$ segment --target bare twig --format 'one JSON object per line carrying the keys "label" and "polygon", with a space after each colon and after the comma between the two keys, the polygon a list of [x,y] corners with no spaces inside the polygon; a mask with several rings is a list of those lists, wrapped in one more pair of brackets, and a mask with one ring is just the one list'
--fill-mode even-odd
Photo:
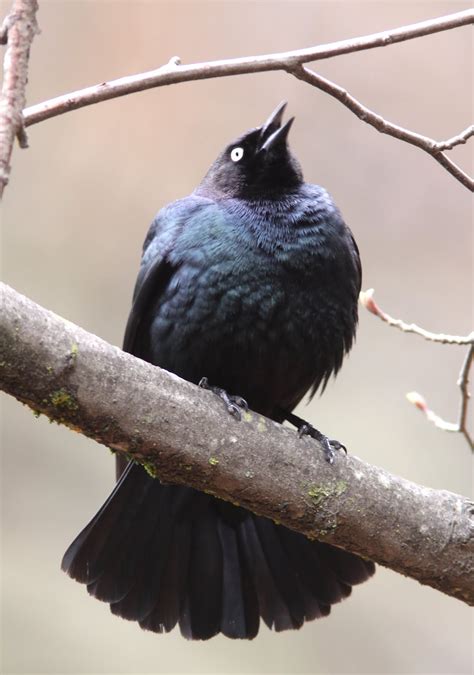
{"label": "bare twig", "polygon": [[250,411],[239,421],[229,416],[217,397],[176,376],[128,354],[35,304],[5,285],[0,285],[0,362],[1,388],[36,410],[146,465],[148,470],[166,482],[189,485],[235,503],[312,537],[352,550],[470,604],[474,604],[474,518],[474,503],[450,492],[420,486],[340,452],[333,465],[326,463],[322,449],[312,438],[299,439],[294,431]]}
{"label": "bare twig", "polygon": [[22,110],[25,104],[26,98],[25,93],[27,81],[27,73],[30,48],[34,37],[38,30],[36,15],[38,7],[37,0],[14,0],[11,13],[4,20],[0,34],[0,43],[8,45],[4,59],[4,74],[2,90],[0,97],[0,199],[8,182],[10,173],[10,161],[15,138],[18,134],[21,147],[27,147],[26,133],[23,127]]}
{"label": "bare twig", "polygon": [[360,302],[366,309],[389,325],[398,328],[404,332],[417,334],[427,340],[445,344],[469,345],[469,349],[463,364],[458,380],[458,385],[461,390],[461,402],[458,423],[453,423],[445,420],[430,409],[425,398],[417,392],[411,392],[407,393],[407,399],[425,414],[428,420],[432,422],[435,426],[445,431],[460,433],[465,437],[470,448],[474,451],[474,441],[467,428],[467,413],[470,394],[468,388],[469,372],[472,364],[474,352],[474,331],[466,336],[449,335],[427,331],[414,324],[408,324],[401,320],[392,318],[378,306],[373,297],[374,289],[370,289],[360,293]]}
{"label": "bare twig", "polygon": [[443,419],[432,410],[430,409],[426,400],[422,395],[415,391],[406,393],[407,400],[424,413],[429,421],[433,423],[438,428],[444,431],[451,432],[459,432],[460,430],[458,424],[449,422]]}
{"label": "bare twig", "polygon": [[466,143],[468,139],[474,135],[474,125],[471,125],[459,134],[445,141],[440,142],[436,143],[435,149],[438,151],[449,150],[453,148],[458,145]]}
{"label": "bare twig", "polygon": [[168,64],[156,70],[103,83],[70,93],[30,107],[24,111],[25,126],[28,126],[78,108],[147,89],[188,81],[279,70],[284,70],[333,96],[345,105],[360,118],[384,133],[417,146],[427,152],[468,189],[474,190],[474,182],[467,174],[442,152],[466,140],[471,134],[469,129],[445,142],[438,142],[430,138],[412,132],[387,121],[361,104],[340,87],[303,66],[305,63],[368,49],[379,47],[474,23],[474,9],[461,12],[388,31],[305,49],[273,54],[185,65],[181,65],[178,57],[173,57]]}
{"label": "bare twig", "polygon": [[342,103],[360,119],[372,126],[378,131],[419,147],[430,155],[467,188],[474,192],[474,180],[449,158],[440,151],[444,149],[449,149],[460,143],[464,143],[474,133],[473,126],[446,142],[437,142],[433,139],[410,131],[388,121],[362,104],[344,89],[335,83],[317,74],[308,68],[301,65],[297,65],[289,70],[294,76],[331,95]]}
{"label": "bare twig", "polygon": [[361,292],[359,298],[362,305],[370,312],[378,317],[389,325],[397,328],[404,332],[417,334],[427,340],[446,344],[469,345],[474,344],[474,331],[466,336],[451,335],[440,333],[434,333],[421,328],[413,323],[409,324],[399,319],[395,319],[381,309],[374,300],[374,289],[369,289],[366,291]]}
{"label": "bare twig", "polygon": [[460,374],[459,378],[457,383],[461,390],[461,401],[458,426],[460,431],[464,436],[474,452],[474,440],[470,435],[467,429],[467,418],[468,404],[470,397],[470,393],[468,388],[469,382],[469,374],[474,358],[474,345],[471,345],[465,358]]}
{"label": "bare twig", "polygon": [[471,344],[464,360],[457,383],[461,391],[461,400],[459,414],[457,423],[448,422],[431,410],[425,398],[417,392],[411,392],[407,394],[407,399],[425,414],[428,420],[433,423],[436,427],[449,432],[461,433],[465,438],[470,448],[474,453],[474,440],[470,434],[467,425],[467,418],[468,406],[470,398],[469,386],[469,374],[473,359],[474,353],[474,344]]}

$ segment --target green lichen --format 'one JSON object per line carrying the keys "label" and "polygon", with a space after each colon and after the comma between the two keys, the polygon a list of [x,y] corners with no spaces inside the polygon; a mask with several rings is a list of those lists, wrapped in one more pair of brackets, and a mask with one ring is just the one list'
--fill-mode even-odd
{"label": "green lichen", "polygon": [[212,457],[212,456],[208,459],[208,463],[212,466],[216,466],[219,464],[219,460],[215,457]]}
{"label": "green lichen", "polygon": [[325,527],[318,530],[312,534],[309,538],[313,540],[318,540],[326,538],[328,535],[332,534],[337,527],[337,520],[335,517],[334,520],[328,522]]}
{"label": "green lichen", "polygon": [[248,411],[243,411],[242,416],[242,420],[247,423],[252,422],[252,414]]}
{"label": "green lichen", "polygon": [[50,394],[50,401],[56,408],[73,410],[77,410],[78,406],[77,402],[74,397],[68,391],[63,388],[57,390]]}
{"label": "green lichen", "polygon": [[72,359],[76,359],[79,352],[78,344],[74,343],[71,345],[70,355]]}
{"label": "green lichen", "polygon": [[307,495],[311,498],[313,504],[317,505],[321,503],[325,500],[331,497],[337,497],[343,494],[347,489],[347,483],[341,480],[334,483],[319,485],[312,484],[307,491]]}
{"label": "green lichen", "polygon": [[142,463],[143,468],[145,469],[149,476],[155,479],[158,478],[158,474],[156,469],[153,464],[147,463]]}
{"label": "green lichen", "polygon": [[257,431],[261,433],[266,431],[267,430],[265,418],[263,417],[259,417],[257,425]]}

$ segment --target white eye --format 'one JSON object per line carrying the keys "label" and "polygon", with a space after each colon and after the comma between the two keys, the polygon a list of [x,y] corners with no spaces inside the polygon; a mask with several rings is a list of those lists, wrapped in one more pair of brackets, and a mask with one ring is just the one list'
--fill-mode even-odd
{"label": "white eye", "polygon": [[231,159],[233,162],[237,162],[241,160],[244,154],[244,151],[242,147],[237,147],[233,148],[230,154]]}

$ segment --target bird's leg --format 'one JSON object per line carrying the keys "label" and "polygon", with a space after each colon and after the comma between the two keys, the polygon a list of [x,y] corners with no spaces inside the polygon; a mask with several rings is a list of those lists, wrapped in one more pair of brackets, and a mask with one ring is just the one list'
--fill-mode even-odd
{"label": "bird's leg", "polygon": [[285,412],[285,419],[296,427],[300,437],[308,435],[318,441],[322,445],[324,452],[325,458],[331,465],[334,461],[336,450],[343,450],[347,453],[346,447],[337,440],[330,439],[324,434],[301,418],[291,413]]}
{"label": "bird's leg", "polygon": [[241,411],[248,411],[248,404],[242,397],[235,395],[230,395],[222,388],[209,384],[208,379],[204,376],[199,383],[199,387],[211,391],[224,401],[225,404],[229,413],[239,420],[241,419]]}

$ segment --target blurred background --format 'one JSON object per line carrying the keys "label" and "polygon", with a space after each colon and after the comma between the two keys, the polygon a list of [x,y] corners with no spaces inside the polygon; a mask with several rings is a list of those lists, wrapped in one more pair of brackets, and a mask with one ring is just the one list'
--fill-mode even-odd
{"label": "blurred background", "polygon": [[[337,101],[284,73],[268,73],[175,85],[129,96],[70,113],[29,128],[30,149],[14,151],[11,181],[5,193],[2,217],[2,279],[39,303],[116,345],[121,344],[144,235],[157,209],[193,190],[223,146],[246,129],[259,125],[283,98],[289,101],[288,114],[296,116],[290,140],[308,181],[322,184],[333,194],[360,246],[364,270],[364,288],[375,287],[377,300],[386,311],[434,331],[465,334],[472,330],[472,213],[470,192],[420,150],[379,133],[357,119]],[[159,637],[111,615],[108,606],[93,599],[58,569],[65,548],[102,503],[114,484],[113,460],[105,448],[33,414],[4,395],[2,430],[2,648],[4,673],[425,673],[468,674],[472,665],[472,615],[466,605],[380,567],[373,581],[360,587],[325,620],[308,623],[301,631],[275,634],[263,627],[257,639],[246,644],[219,637],[203,644],[186,642],[177,632]],[[176,54],[186,63],[296,49],[391,28],[469,8],[466,2],[253,1],[41,2],[38,18],[42,31],[32,46],[28,104],[107,80],[159,67]],[[428,486],[469,494],[472,487],[472,458],[464,438],[436,430],[404,399],[407,391],[418,389],[440,415],[455,421],[459,400],[456,382],[465,349],[428,343],[418,337],[401,334],[362,310],[357,343],[337,380],[301,414],[348,445],[350,452],[395,473]],[[400,44],[316,63],[315,71],[337,82],[371,108],[395,123],[440,140],[461,132],[472,120],[472,37],[467,27]],[[449,155],[466,170],[472,171],[470,147],[462,145]],[[2,2],[2,16],[11,2]]]}

